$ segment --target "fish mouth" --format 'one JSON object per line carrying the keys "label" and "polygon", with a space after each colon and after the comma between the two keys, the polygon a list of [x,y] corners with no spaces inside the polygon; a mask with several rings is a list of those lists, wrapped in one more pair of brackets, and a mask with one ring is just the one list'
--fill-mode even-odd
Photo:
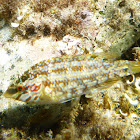
{"label": "fish mouth", "polygon": [[8,98],[12,97],[12,95],[16,94],[18,92],[16,88],[8,88],[5,92],[4,94],[3,92],[3,96]]}

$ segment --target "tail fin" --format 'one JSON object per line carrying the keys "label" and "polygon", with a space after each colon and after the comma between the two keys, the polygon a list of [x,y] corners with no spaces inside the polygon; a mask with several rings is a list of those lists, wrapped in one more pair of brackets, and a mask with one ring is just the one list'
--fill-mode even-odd
{"label": "tail fin", "polygon": [[135,73],[139,73],[140,71],[140,62],[133,61],[129,61],[129,66],[128,64],[129,68],[129,72],[135,74]]}

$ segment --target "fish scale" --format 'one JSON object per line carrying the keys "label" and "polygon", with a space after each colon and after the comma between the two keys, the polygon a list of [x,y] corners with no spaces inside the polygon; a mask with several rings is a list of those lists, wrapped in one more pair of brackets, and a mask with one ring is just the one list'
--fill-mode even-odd
{"label": "fish scale", "polygon": [[13,98],[17,100],[24,101],[30,103],[48,104],[57,103],[61,103],[76,98],[76,97],[85,94],[88,98],[94,94],[104,88],[108,87],[108,82],[116,80],[120,78],[137,72],[139,68],[139,63],[126,60],[120,60],[104,59],[101,57],[91,54],[93,55],[85,54],[87,55],[70,56],[66,56],[54,58],[50,60],[45,60],[33,66],[20,77],[15,83],[10,86],[4,94],[5,97]]}

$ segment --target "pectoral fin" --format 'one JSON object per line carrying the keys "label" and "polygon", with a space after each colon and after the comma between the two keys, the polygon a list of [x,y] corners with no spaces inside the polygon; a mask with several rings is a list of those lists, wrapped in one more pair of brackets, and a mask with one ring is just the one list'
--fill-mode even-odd
{"label": "pectoral fin", "polygon": [[113,78],[115,79],[110,79],[105,82],[98,85],[92,88],[90,88],[87,92],[86,90],[86,94],[85,97],[88,98],[92,98],[94,94],[96,94],[100,91],[104,89],[106,89],[110,87],[119,80],[122,78]]}

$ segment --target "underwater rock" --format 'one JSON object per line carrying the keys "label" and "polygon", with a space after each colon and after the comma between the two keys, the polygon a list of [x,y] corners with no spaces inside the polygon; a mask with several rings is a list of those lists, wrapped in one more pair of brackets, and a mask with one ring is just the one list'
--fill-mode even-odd
{"label": "underwater rock", "polygon": [[[3,19],[0,22],[0,73],[0,88],[1,94],[5,92],[8,86],[13,82],[28,69],[35,64],[41,61],[64,55],[77,55],[98,52],[111,51],[112,53],[116,52],[119,58],[124,51],[129,51],[128,56],[122,59],[130,58],[133,55],[129,49],[131,47],[135,47],[140,46],[139,42],[140,28],[140,11],[139,0],[120,0],[122,1],[114,0],[88,0],[68,0],[64,1],[58,0],[40,0],[42,1],[34,0],[30,1],[26,0],[17,1],[7,0],[0,0],[0,19]],[[1,106],[0,107],[0,139],[82,139],[139,139],[139,120],[140,116],[139,93],[139,74],[136,75],[125,77],[112,86],[88,99],[82,96],[79,101],[73,101],[62,104],[47,106],[30,105],[10,99],[6,99],[1,96],[0,101]],[[130,60],[139,60],[139,52],[134,51],[134,57]],[[133,104],[133,101],[137,101],[137,104]],[[135,76],[135,80],[130,80]]]}

